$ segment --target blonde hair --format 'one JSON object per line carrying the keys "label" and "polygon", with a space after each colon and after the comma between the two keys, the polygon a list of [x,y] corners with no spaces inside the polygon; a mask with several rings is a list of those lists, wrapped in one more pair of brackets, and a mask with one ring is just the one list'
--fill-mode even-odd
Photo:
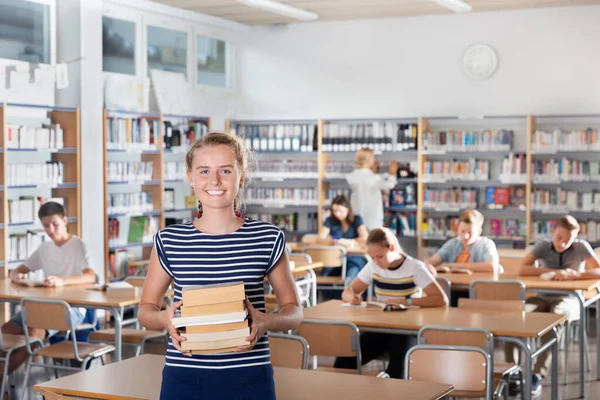
{"label": "blonde hair", "polygon": [[[243,204],[244,190],[247,186],[249,182],[248,177],[248,171],[252,159],[250,151],[246,149],[243,140],[236,136],[221,132],[210,132],[199,139],[190,147],[185,157],[186,170],[191,173],[194,160],[194,154],[197,149],[222,145],[228,146],[232,152],[236,161],[236,165],[240,173],[243,177],[243,182],[234,201],[234,211],[241,211]],[[202,213],[202,205],[198,199],[198,210]],[[193,188],[192,193],[194,194]]]}
{"label": "blonde hair", "polygon": [[484,216],[477,210],[472,209],[470,210],[466,210],[461,213],[459,217],[459,222],[470,224],[475,227],[479,228],[483,227],[484,220]]}
{"label": "blonde hair", "polygon": [[400,245],[396,235],[393,234],[392,231],[384,227],[376,228],[370,231],[368,236],[366,240],[367,245],[373,244],[377,244],[382,246],[388,248],[393,245],[398,254],[405,255],[404,251]]}
{"label": "blonde hair", "polygon": [[373,150],[366,148],[361,148],[356,152],[355,159],[355,164],[356,168],[370,168],[375,162],[375,158]]}
{"label": "blonde hair", "polygon": [[555,227],[559,228],[563,228],[568,230],[572,232],[573,231],[579,231],[580,229],[580,225],[577,220],[573,217],[569,215],[564,215],[557,219]]}

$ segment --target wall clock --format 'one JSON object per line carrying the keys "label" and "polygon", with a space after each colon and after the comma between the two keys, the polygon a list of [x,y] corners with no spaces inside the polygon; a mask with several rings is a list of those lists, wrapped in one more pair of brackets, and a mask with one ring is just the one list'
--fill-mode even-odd
{"label": "wall clock", "polygon": [[493,48],[484,44],[477,44],[469,47],[463,55],[463,69],[470,78],[478,80],[483,80],[489,78],[495,71],[498,64],[498,56]]}

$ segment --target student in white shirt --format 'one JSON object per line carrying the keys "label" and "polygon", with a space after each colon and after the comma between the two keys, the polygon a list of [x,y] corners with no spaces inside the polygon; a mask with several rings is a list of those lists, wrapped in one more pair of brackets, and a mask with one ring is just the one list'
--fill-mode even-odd
{"label": "student in white shirt", "polygon": [[[423,262],[404,254],[395,235],[388,228],[376,228],[370,232],[366,242],[368,255],[373,259],[365,265],[358,275],[343,292],[342,301],[360,306],[362,299],[361,295],[373,281],[377,301],[393,305],[400,304],[405,306],[434,307],[445,307],[449,304],[447,297]],[[417,343],[416,336],[401,335],[373,332],[367,332],[360,335],[360,345],[363,365],[376,358],[389,353],[389,362],[387,372],[392,378],[403,379],[405,353]],[[337,357],[334,368],[356,369],[356,357]]]}
{"label": "student in white shirt", "polygon": [[383,226],[384,220],[384,215],[382,191],[387,192],[395,187],[397,183],[396,174],[398,170],[398,163],[395,161],[389,164],[388,173],[382,174],[377,174],[374,172],[377,167],[374,154],[372,150],[367,148],[363,148],[357,151],[355,158],[355,170],[345,177],[352,190],[351,203],[355,213],[362,216],[367,230],[371,230]]}

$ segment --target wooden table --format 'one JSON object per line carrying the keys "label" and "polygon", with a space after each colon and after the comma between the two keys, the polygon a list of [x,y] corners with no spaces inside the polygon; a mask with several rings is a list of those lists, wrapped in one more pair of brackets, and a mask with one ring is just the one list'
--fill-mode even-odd
{"label": "wooden table", "polygon": [[[332,300],[304,309],[304,319],[312,319],[346,321],[354,322],[361,330],[398,334],[414,334],[424,326],[467,327],[476,327],[485,329],[498,337],[503,337],[503,341],[514,343],[522,349],[525,355],[525,376],[531,376],[533,367],[532,362],[545,348],[552,347],[553,352],[552,385],[553,400],[557,398],[557,376],[556,359],[558,343],[555,336],[548,347],[542,347],[533,353],[524,343],[522,339],[537,339],[550,332],[556,333],[555,328],[567,321],[566,316],[549,313],[529,313],[499,310],[482,310],[450,307],[446,308],[428,308],[410,309],[404,312],[384,312],[378,309],[341,307],[342,302],[338,300]],[[531,380],[526,380],[525,396],[529,399],[531,395]]]}
{"label": "wooden table", "polygon": [[[586,308],[590,305],[596,303],[596,309],[600,311],[600,280],[591,279],[568,281],[554,281],[544,280],[535,276],[519,276],[515,274],[503,274],[494,276],[493,274],[485,273],[475,273],[471,275],[463,274],[439,274],[439,276],[446,278],[451,282],[451,288],[468,289],[473,281],[478,280],[493,280],[497,281],[506,280],[518,280],[524,283],[526,290],[542,294],[546,294],[568,296],[577,299],[580,309],[580,320],[583,327],[587,326],[588,322]],[[585,385],[585,356],[587,351],[585,337],[587,333],[586,329],[579,329],[580,351],[580,363],[579,367],[580,377],[580,396],[585,397],[586,386]],[[596,380],[600,380],[600,335],[596,335],[597,345],[596,360],[597,364],[596,373]],[[596,332],[600,332],[600,318],[596,317]]]}
{"label": "wooden table", "polygon": [[[452,385],[392,379],[383,379],[367,376],[359,376],[337,373],[274,367],[274,374],[277,400],[302,400],[306,399],[327,400],[332,398],[355,399],[388,399],[400,397],[404,400],[421,400],[440,399],[452,391]],[[35,386],[36,391],[43,389],[60,394],[97,399],[124,400],[158,400],[162,378],[161,374],[165,361],[164,356],[146,354],[138,357],[81,372]]]}
{"label": "wooden table", "polygon": [[13,283],[8,279],[4,279],[0,281],[0,301],[16,304],[20,303],[21,299],[25,297],[60,300],[66,301],[71,307],[82,307],[96,309],[103,309],[109,311],[112,315],[114,319],[115,337],[115,357],[117,361],[121,359],[122,351],[122,338],[121,333],[123,322],[122,315],[124,307],[135,305],[139,304],[141,292],[140,290],[135,297],[123,297],[107,296],[105,292],[86,289],[95,285],[75,286],[70,286],[49,288],[35,287],[35,288],[18,285]]}

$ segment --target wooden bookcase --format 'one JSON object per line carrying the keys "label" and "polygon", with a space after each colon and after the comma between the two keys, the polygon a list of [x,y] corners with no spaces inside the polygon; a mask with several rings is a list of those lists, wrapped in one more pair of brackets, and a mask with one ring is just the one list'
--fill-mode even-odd
{"label": "wooden bookcase", "polygon": [[[378,160],[382,157],[415,157],[418,165],[417,190],[417,209],[405,208],[405,212],[416,212],[416,232],[415,239],[419,257],[423,257],[423,249],[431,241],[424,237],[422,223],[430,211],[424,208],[424,193],[429,185],[436,186],[424,179],[424,165],[432,157],[443,160],[470,158],[490,160],[490,164],[499,162],[503,156],[516,153],[524,155],[526,175],[525,181],[501,181],[492,168],[489,182],[484,181],[472,182],[465,180],[456,182],[456,187],[476,187],[484,190],[486,186],[506,187],[513,185],[525,186],[525,208],[514,209],[484,210],[486,220],[499,216],[512,219],[521,219],[525,221],[526,233],[523,237],[496,237],[495,240],[508,243],[521,243],[521,246],[530,244],[536,239],[531,229],[535,220],[553,218],[565,212],[573,213],[576,218],[586,219],[595,219],[594,213],[575,210],[552,210],[545,212],[535,212],[533,208],[532,192],[536,186],[533,179],[532,162],[538,157],[578,157],[583,160],[597,157],[600,151],[596,149],[588,151],[562,151],[536,152],[532,150],[532,139],[541,118],[548,118],[554,122],[545,123],[546,132],[556,128],[573,129],[583,129],[586,125],[600,129],[600,115],[533,116],[518,115],[516,116],[488,116],[476,118],[441,117],[410,119],[368,119],[345,120],[350,122],[367,123],[371,121],[413,121],[418,124],[417,151],[386,152],[377,156]],[[432,156],[430,152],[424,151],[423,140],[425,133],[437,130],[444,120],[454,121],[454,125],[446,129],[479,131],[501,127],[512,130],[515,125],[512,149],[505,151],[481,152],[483,153],[453,151]],[[326,124],[336,120],[320,120],[316,123],[318,127],[317,152],[302,153],[317,163],[318,213],[318,228],[322,226],[324,210],[328,207],[327,192],[331,185],[331,180],[327,178],[327,163],[344,152],[334,153],[323,151],[323,136]],[[277,160],[296,159],[297,155],[293,152],[256,152],[259,159],[265,155],[276,154]],[[561,181],[554,185],[570,185],[580,192],[589,191],[589,182]],[[290,120],[251,121],[245,120],[244,125],[269,124],[278,125],[293,124],[299,122]],[[226,123],[227,131],[234,132],[239,121],[232,120]],[[278,180],[282,182],[296,180],[282,175]],[[459,212],[442,211],[439,215],[457,215]],[[352,161],[353,152],[343,157]],[[287,212],[278,208],[277,213]],[[395,207],[393,211],[404,212]],[[493,126],[484,127],[487,122]],[[449,180],[446,185],[455,183]],[[457,125],[461,128],[451,128]],[[265,213],[272,212],[266,209]]]}
{"label": "wooden bookcase", "polygon": [[[105,220],[104,239],[105,255],[106,259],[104,276],[105,282],[115,278],[110,274],[111,252],[122,252],[127,258],[127,266],[139,267],[144,265],[150,257],[153,244],[151,240],[129,243],[127,230],[132,217],[156,217],[158,230],[165,228],[167,215],[183,215],[187,218],[195,216],[197,210],[193,208],[177,207],[173,209],[165,209],[164,195],[165,191],[165,185],[180,184],[187,182],[186,176],[182,176],[177,179],[165,179],[165,162],[170,161],[184,162],[185,149],[165,148],[165,122],[175,120],[182,124],[190,124],[201,123],[208,127],[210,122],[208,117],[185,116],[156,113],[142,113],[108,110],[104,109],[104,138],[103,142],[104,168],[103,180],[104,188],[104,216]],[[153,143],[152,148],[136,148],[132,145],[131,128],[126,129],[127,134],[124,140],[125,147],[116,149],[108,147],[110,132],[109,125],[113,119],[118,119],[131,122],[132,127],[135,121],[147,121],[152,127]],[[126,181],[109,181],[109,166],[110,162],[139,162],[152,163],[152,174],[151,179]],[[109,212],[111,194],[129,194],[143,192],[151,194],[151,210],[133,210],[125,212]],[[120,240],[116,243],[111,243],[111,220],[119,221],[118,236]],[[122,277],[120,273],[116,278]]]}

